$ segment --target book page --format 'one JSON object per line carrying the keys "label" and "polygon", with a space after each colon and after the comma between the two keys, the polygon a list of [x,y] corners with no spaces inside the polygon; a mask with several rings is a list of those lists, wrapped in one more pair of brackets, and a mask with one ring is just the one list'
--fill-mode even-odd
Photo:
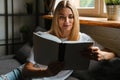
{"label": "book page", "polygon": [[41,35],[45,33],[41,31],[40,31],[34,33],[32,34],[36,34]]}
{"label": "book page", "polygon": [[[33,33],[35,34],[41,37],[55,42],[60,43],[61,43],[61,40],[55,36],[50,34],[46,32],[41,33],[41,32],[37,33]],[[41,35],[39,35],[39,34],[40,34]]]}
{"label": "book page", "polygon": [[91,41],[64,41],[61,43],[67,43],[71,44],[78,43],[94,43]]}

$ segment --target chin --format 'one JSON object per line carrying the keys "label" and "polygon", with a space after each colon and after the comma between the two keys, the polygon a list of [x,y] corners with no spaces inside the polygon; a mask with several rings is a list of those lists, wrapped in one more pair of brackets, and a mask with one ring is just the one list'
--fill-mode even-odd
{"label": "chin", "polygon": [[70,31],[72,28],[69,27],[65,27],[62,29]]}

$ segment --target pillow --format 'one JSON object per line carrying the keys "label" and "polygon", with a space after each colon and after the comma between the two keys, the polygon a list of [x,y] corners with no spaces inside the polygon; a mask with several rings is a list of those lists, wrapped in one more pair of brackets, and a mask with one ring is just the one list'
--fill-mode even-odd
{"label": "pillow", "polygon": [[15,57],[19,62],[23,64],[24,62],[25,64],[26,60],[29,56],[32,48],[29,44],[26,44],[22,46],[17,52],[15,56]]}
{"label": "pillow", "polygon": [[38,25],[34,32],[42,31],[43,32],[48,31],[44,28],[39,26]]}

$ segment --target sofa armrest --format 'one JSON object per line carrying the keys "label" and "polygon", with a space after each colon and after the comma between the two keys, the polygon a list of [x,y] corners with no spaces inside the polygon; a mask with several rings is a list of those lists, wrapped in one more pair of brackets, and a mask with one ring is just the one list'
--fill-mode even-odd
{"label": "sofa armrest", "polygon": [[16,55],[12,54],[10,55],[8,55],[0,56],[0,60],[10,59],[14,57]]}

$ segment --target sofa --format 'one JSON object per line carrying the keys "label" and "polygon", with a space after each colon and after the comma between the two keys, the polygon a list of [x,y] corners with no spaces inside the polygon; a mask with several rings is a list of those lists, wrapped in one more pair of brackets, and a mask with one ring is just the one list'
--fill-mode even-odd
{"label": "sofa", "polygon": [[[91,61],[90,65],[89,70],[91,70],[91,72],[85,71],[80,71],[82,72],[77,71],[72,74],[72,76],[74,76],[80,78],[82,79],[80,80],[90,80],[91,78],[91,75],[94,75],[96,79],[91,79],[93,80],[99,80],[97,79],[106,80],[120,80],[120,75],[119,77],[120,71],[120,58],[115,58],[115,59],[108,61],[104,60],[106,61],[101,61],[100,63],[96,61],[92,60]],[[27,58],[29,55],[32,48],[32,45],[29,43],[24,44],[17,52],[16,50],[16,54],[4,56],[0,57],[0,75],[3,74],[5,74],[11,71],[21,65],[25,63]],[[37,29],[35,30],[38,31],[43,31],[45,30]],[[116,65],[118,66],[115,66]]]}
{"label": "sofa", "polygon": [[[0,56],[0,75],[3,74],[5,74],[9,72],[18,67],[26,62],[26,60],[30,53],[32,46],[32,32],[31,35],[31,39],[29,39],[29,41],[24,44],[18,51],[15,51],[15,54],[8,55],[2,56]],[[34,30],[34,32],[41,31],[45,31],[47,30],[39,26]]]}
{"label": "sofa", "polygon": [[19,50],[15,52],[15,54],[8,55],[2,56],[0,58],[0,75],[3,74],[5,74],[9,72],[18,67],[26,62],[26,60],[30,53],[32,46],[28,43],[27,43],[23,45]]}

